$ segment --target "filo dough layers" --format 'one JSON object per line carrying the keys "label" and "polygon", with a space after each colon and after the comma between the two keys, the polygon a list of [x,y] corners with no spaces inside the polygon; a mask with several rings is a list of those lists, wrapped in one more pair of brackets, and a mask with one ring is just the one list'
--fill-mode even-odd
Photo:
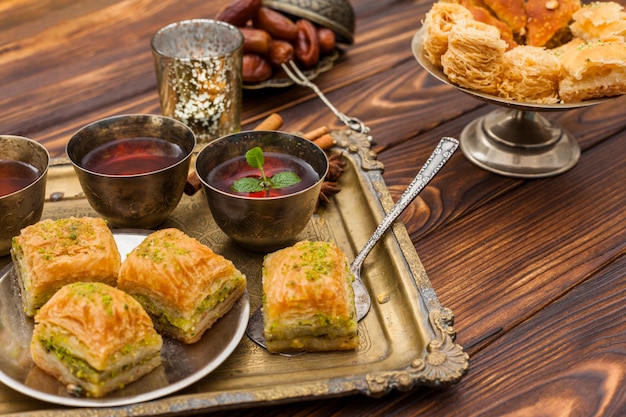
{"label": "filo dough layers", "polygon": [[136,380],[150,372],[161,364],[162,337],[155,331],[152,321],[140,304],[126,293],[106,284],[78,282],[63,287],[37,312],[30,348],[32,358],[36,365],[68,386],[68,390],[74,394],[82,394],[92,397],[101,397]]}
{"label": "filo dough layers", "polygon": [[508,46],[500,37],[499,31],[493,26],[475,20],[464,20],[455,25],[451,30],[448,39],[448,48],[441,58],[444,72],[453,83],[465,88],[490,94],[497,94],[497,89],[496,79],[500,72],[504,53]]}
{"label": "filo dough layers", "polygon": [[443,2],[438,2],[433,4],[432,9],[425,15],[424,24],[425,36],[423,45],[426,58],[434,65],[441,68],[441,56],[447,51],[448,45],[448,36],[451,30],[458,22],[463,20],[472,19],[472,15],[469,10],[459,4]]}
{"label": "filo dough layers", "polygon": [[623,6],[615,2],[594,2],[582,6],[573,16],[573,21],[570,26],[571,31],[574,36],[589,42],[598,40],[609,41],[626,41],[626,13],[623,9]]}
{"label": "filo dough layers", "polygon": [[24,312],[31,317],[61,286],[78,281],[89,281],[102,282],[112,285],[116,284],[121,258],[112,233],[103,219],[86,217],[79,218],[71,217],[66,219],[52,220],[44,220],[22,229],[19,235],[13,239],[11,253],[21,290]]}
{"label": "filo dough layers", "polygon": [[559,89],[560,65],[558,58],[552,53],[544,48],[526,45],[521,45],[504,53],[500,74],[498,78],[498,95],[506,99],[547,104],[553,104],[559,101],[558,87]]}
{"label": "filo dough layers", "polygon": [[564,102],[578,102],[590,99],[626,94],[626,42],[612,42],[594,41],[596,42],[580,43],[576,46],[568,48],[560,57],[561,65],[561,77],[559,83],[559,94]]}
{"label": "filo dough layers", "polygon": [[[528,103],[552,104],[561,102],[571,103],[625,94],[626,73],[626,62],[623,58],[623,50],[626,44],[626,16],[621,5],[614,2],[595,2],[581,7],[577,0],[540,2],[527,1],[525,5],[528,18],[526,28],[532,32],[527,34],[527,40],[535,38],[534,44],[539,45],[549,42],[560,46],[550,49],[530,44],[511,47],[510,41],[503,52],[504,33],[490,22],[495,18],[486,19],[478,11],[488,10],[472,0],[457,0],[471,9],[474,20],[456,19],[446,26],[445,36],[438,36],[436,43],[438,48],[430,48],[430,34],[425,25],[423,37],[424,56],[432,55],[445,50],[442,56],[428,58],[433,62],[440,62],[444,73],[453,84],[475,91],[494,95],[505,99]],[[511,19],[517,15],[518,5],[512,5]],[[506,0],[498,2],[497,6],[510,6]],[[496,30],[500,33],[500,44],[495,40]],[[537,27],[538,22],[546,22],[544,28]],[[541,15],[543,20],[533,17],[535,12]],[[496,7],[495,0],[490,3],[492,8]],[[569,27],[565,24],[574,16]],[[573,40],[562,41],[573,35]],[[447,46],[442,44],[446,38],[448,42]],[[496,19],[501,26],[503,21]],[[562,30],[567,32],[560,36]]]}
{"label": "filo dough layers", "polygon": [[154,320],[155,326],[160,333],[187,343],[194,343],[221,317],[228,312],[244,293],[247,285],[246,277],[228,260],[197,240],[174,228],[169,228],[154,232],[147,236],[144,241],[130,252],[121,266],[118,281],[119,288],[129,293],[139,301]]}
{"label": "filo dough layers", "polygon": [[268,351],[275,352],[350,350],[358,347],[357,323],[352,284],[354,278],[349,269],[347,258],[334,242],[302,241],[290,247],[266,255],[263,265],[263,302],[264,334]]}

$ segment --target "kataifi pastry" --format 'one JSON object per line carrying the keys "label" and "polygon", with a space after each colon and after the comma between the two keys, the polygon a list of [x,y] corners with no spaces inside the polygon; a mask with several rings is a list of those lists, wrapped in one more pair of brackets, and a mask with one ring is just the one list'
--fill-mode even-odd
{"label": "kataifi pastry", "polygon": [[441,68],[441,56],[446,52],[448,45],[448,36],[450,31],[459,21],[467,19],[473,19],[472,15],[469,10],[460,4],[444,2],[435,2],[425,17],[423,26],[424,34],[423,43],[424,53],[427,59],[434,65]]}
{"label": "kataifi pastry", "polygon": [[502,64],[502,69],[498,78],[498,95],[506,99],[523,102],[549,104],[553,104],[559,102],[558,90],[560,71],[560,64],[558,58],[551,52],[544,48],[525,45],[521,45],[504,53]]}
{"label": "kataifi pastry", "polygon": [[444,72],[452,82],[458,86],[485,93],[497,94],[497,87],[496,78],[499,74],[504,53],[507,48],[507,43],[500,38],[500,33],[497,28],[482,22],[471,20],[467,20],[456,24],[450,33],[447,52],[441,58]]}

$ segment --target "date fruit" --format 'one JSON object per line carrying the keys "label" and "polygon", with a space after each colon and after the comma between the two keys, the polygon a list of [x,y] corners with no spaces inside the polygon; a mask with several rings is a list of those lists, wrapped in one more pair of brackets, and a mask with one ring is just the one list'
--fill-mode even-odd
{"label": "date fruit", "polygon": [[318,27],[317,32],[320,49],[320,54],[327,54],[333,51],[335,47],[336,41],[336,36],[334,32],[330,29],[325,27]]}
{"label": "date fruit", "polygon": [[244,28],[239,28],[242,33],[244,37],[244,45],[243,47],[244,53],[253,53],[263,55],[270,53],[270,46],[272,42],[272,38],[269,33],[263,30],[246,27]]}
{"label": "date fruit", "polygon": [[271,44],[270,50],[268,56],[269,62],[274,66],[279,68],[282,64],[287,62],[293,59],[294,55],[294,48],[289,42],[281,40],[273,40]]}
{"label": "date fruit", "polygon": [[267,60],[257,54],[243,54],[242,71],[242,81],[245,83],[255,83],[264,81],[268,79],[272,76],[272,70],[271,66]]}
{"label": "date fruit", "polygon": [[296,22],[296,26],[298,27],[298,35],[296,41],[294,50],[295,56],[301,65],[306,68],[311,68],[318,64],[320,53],[319,41],[317,35],[317,30],[313,23],[305,19],[301,19]]}
{"label": "date fruit", "polygon": [[258,11],[254,19],[254,25],[255,27],[266,31],[275,39],[290,41],[295,41],[298,33],[298,28],[295,23],[288,18],[283,14],[267,7],[263,6]]}
{"label": "date fruit", "polygon": [[257,14],[262,5],[262,0],[234,0],[217,14],[216,19],[222,21],[226,22],[238,27],[242,27]]}

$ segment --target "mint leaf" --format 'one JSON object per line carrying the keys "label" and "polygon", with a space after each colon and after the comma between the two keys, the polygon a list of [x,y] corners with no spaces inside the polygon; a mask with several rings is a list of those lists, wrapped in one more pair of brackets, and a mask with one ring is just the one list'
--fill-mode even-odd
{"label": "mint leaf", "polygon": [[234,192],[249,193],[262,191],[264,190],[263,183],[261,179],[247,177],[245,178],[241,178],[236,180],[231,187]]}
{"label": "mint leaf", "polygon": [[284,188],[301,182],[301,178],[296,174],[292,172],[287,171],[281,172],[274,175],[270,180],[270,184],[272,188],[277,189]]}
{"label": "mint leaf", "polygon": [[264,162],[264,155],[262,149],[259,147],[254,147],[247,151],[245,156],[248,164],[253,168],[262,169]]}
{"label": "mint leaf", "polygon": [[266,190],[268,197],[270,189],[279,189],[291,186],[301,182],[301,178],[293,172],[281,172],[268,179],[263,169],[264,161],[265,163],[264,154],[261,148],[257,146],[247,151],[245,155],[248,165],[253,168],[259,169],[262,177],[260,179],[248,177],[237,179],[233,184],[231,188],[234,192],[247,193],[255,193]]}

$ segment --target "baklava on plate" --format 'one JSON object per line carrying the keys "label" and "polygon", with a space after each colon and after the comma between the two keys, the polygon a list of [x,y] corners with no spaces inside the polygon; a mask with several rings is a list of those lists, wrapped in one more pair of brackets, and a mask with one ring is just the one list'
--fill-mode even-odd
{"label": "baklava on plate", "polygon": [[162,337],[155,331],[152,321],[141,305],[129,295],[104,283],[77,282],[63,287],[37,312],[30,348],[32,358],[36,365],[65,384],[72,393],[98,398],[123,387],[150,372],[161,364]]}
{"label": "baklava on plate", "polygon": [[78,281],[101,282],[115,286],[121,262],[121,258],[113,235],[104,220],[100,218],[83,217],[79,218],[71,217],[66,219],[52,220],[43,220],[21,230],[20,234],[13,239],[11,253],[22,295],[24,312],[31,317],[35,315],[36,311],[64,285]]}
{"label": "baklava on plate", "polygon": [[205,331],[232,308],[236,301],[244,294],[247,284],[245,276],[228,260],[197,240],[174,228],[168,228],[151,233],[144,241],[129,253],[121,266],[118,281],[118,287],[135,297],[144,307],[153,319],[155,326],[160,333],[187,343],[193,343],[199,340]]}

